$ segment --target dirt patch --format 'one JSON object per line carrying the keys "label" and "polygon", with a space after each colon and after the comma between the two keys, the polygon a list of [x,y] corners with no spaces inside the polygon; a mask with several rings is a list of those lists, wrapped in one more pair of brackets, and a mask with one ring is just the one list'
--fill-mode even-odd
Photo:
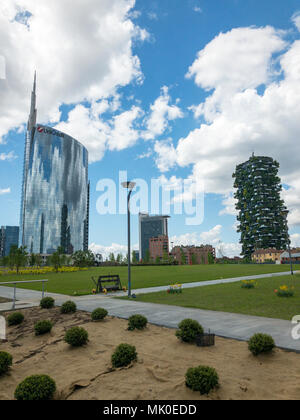
{"label": "dirt patch", "polygon": [[[8,342],[0,345],[0,351],[9,351],[13,356],[14,364],[8,375],[0,376],[0,400],[12,399],[16,385],[26,377],[33,374],[48,374],[55,380],[58,388],[56,399],[115,400],[121,399],[130,400],[149,400],[238,399],[300,399],[300,355],[276,349],[272,355],[255,358],[248,352],[247,343],[217,338],[215,348],[200,348],[196,346],[182,343],[175,337],[174,330],[150,325],[144,331],[128,332],[126,321],[115,318],[109,318],[99,323],[90,322],[90,314],[81,311],[71,315],[61,315],[58,308],[47,310],[33,308],[22,311],[26,319],[21,326],[8,328]],[[186,387],[184,377],[187,369],[201,364],[212,366],[217,370],[220,378],[220,388],[205,398],[193,392]],[[117,345],[124,342],[135,345],[138,353],[138,362],[125,369],[113,370],[111,366],[111,355]],[[90,342],[85,347],[72,349],[63,340],[66,329],[79,324],[88,330]],[[34,322],[41,319],[51,319],[55,324],[51,334],[41,337],[35,337],[33,331]]]}

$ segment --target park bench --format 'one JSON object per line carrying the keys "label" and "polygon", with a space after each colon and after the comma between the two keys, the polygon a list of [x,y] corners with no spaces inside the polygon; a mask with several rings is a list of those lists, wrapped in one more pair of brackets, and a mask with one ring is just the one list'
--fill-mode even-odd
{"label": "park bench", "polygon": [[119,275],[106,275],[104,276],[99,276],[98,278],[92,277],[92,279],[96,287],[96,293],[102,293],[105,288],[107,290],[107,292],[114,291],[118,291],[122,290],[122,287]]}

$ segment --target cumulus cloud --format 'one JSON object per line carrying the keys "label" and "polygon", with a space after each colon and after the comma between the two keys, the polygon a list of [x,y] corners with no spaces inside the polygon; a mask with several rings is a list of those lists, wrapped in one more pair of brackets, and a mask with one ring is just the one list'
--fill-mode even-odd
{"label": "cumulus cloud", "polygon": [[[133,54],[133,45],[136,39],[147,40],[147,32],[132,22],[130,15],[136,0],[87,0],[83,2],[79,0],[57,0],[38,2],[34,0],[3,0],[1,3],[0,24],[1,53],[4,57],[6,64],[6,80],[0,80],[0,139],[12,129],[17,128],[26,122],[29,106],[29,100],[34,69],[38,71],[38,87],[39,91],[38,118],[41,123],[59,122],[60,114],[59,108],[63,104],[77,104],[86,101],[92,103],[116,94],[117,89],[134,81],[140,82],[142,78],[139,58]],[[88,141],[82,132],[76,134],[88,148],[91,140],[93,152],[94,143],[98,141],[93,134]],[[83,108],[77,108],[74,115],[85,114],[84,119],[89,117]],[[99,140],[100,157],[102,146],[102,139],[100,135]],[[94,125],[90,131],[96,130]]]}
{"label": "cumulus cloud", "polygon": [[300,175],[299,166],[300,144],[298,140],[300,129],[300,40],[286,42],[286,33],[268,26],[263,28],[237,28],[225,33],[221,33],[201,50],[187,72],[187,77],[195,80],[195,84],[206,91],[206,99],[199,104],[194,104],[193,109],[197,118],[201,116],[201,122],[198,128],[191,131],[186,137],[179,139],[177,146],[169,154],[169,149],[158,149],[158,167],[172,168],[175,163],[181,166],[193,165],[191,176],[195,179],[204,179],[206,193],[223,194],[225,208],[221,214],[233,213],[233,203],[229,198],[233,190],[232,174],[235,170],[236,165],[248,159],[251,154],[273,156],[280,164],[280,175],[284,184],[290,185],[290,189],[285,192],[285,199],[290,205],[291,214],[289,220],[293,225],[300,223],[300,202],[296,198],[300,191],[299,183]]}
{"label": "cumulus cloud", "polygon": [[168,87],[164,86],[161,90],[161,94],[151,106],[151,113],[146,123],[146,127],[147,131],[143,134],[143,138],[147,140],[152,140],[161,135],[168,129],[169,122],[179,118],[183,118],[183,113],[181,109],[176,105],[170,105],[171,99]]}
{"label": "cumulus cloud", "polygon": [[295,25],[300,32],[300,13],[299,11],[297,12],[292,16],[292,20]]}

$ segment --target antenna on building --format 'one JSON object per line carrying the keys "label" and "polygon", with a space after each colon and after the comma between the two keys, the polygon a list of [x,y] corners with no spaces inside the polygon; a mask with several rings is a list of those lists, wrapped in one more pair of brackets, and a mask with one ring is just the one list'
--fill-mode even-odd
{"label": "antenna on building", "polygon": [[36,124],[37,118],[36,99],[36,87],[37,83],[36,82],[37,78],[37,74],[35,70],[34,77],[34,79],[33,88],[31,96],[31,104],[30,113],[28,121],[28,131],[32,130]]}

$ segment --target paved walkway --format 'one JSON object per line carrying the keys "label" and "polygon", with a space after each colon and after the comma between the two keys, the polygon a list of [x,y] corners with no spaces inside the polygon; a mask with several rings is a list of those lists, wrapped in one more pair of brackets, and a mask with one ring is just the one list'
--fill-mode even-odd
{"label": "paved walkway", "polygon": [[[218,336],[246,341],[255,333],[259,332],[272,335],[275,341],[277,346],[289,350],[300,352],[300,340],[293,340],[291,333],[294,326],[288,321],[221,312],[187,308],[149,303],[140,302],[133,300],[129,301],[111,298],[110,296],[93,296],[71,297],[57,294],[47,293],[47,296],[52,296],[55,300],[58,307],[69,298],[76,302],[78,309],[91,312],[98,307],[102,307],[108,310],[109,315],[121,318],[128,319],[131,315],[139,313],[145,315],[150,323],[171,328],[176,328],[179,322],[186,318],[191,318],[199,321],[206,330],[210,330]],[[17,289],[17,298],[30,304],[37,304],[41,298],[41,292],[22,289]],[[0,286],[0,296],[7,298],[11,298],[13,294],[13,289],[9,287]],[[241,281],[236,279],[227,279],[207,283],[214,284],[226,283],[234,281]],[[197,283],[190,283],[194,288]],[[251,276],[251,278],[262,278],[257,276]],[[140,289],[135,293],[142,293]],[[157,291],[157,288],[151,288],[152,290]],[[266,274],[262,277],[269,277]]]}

